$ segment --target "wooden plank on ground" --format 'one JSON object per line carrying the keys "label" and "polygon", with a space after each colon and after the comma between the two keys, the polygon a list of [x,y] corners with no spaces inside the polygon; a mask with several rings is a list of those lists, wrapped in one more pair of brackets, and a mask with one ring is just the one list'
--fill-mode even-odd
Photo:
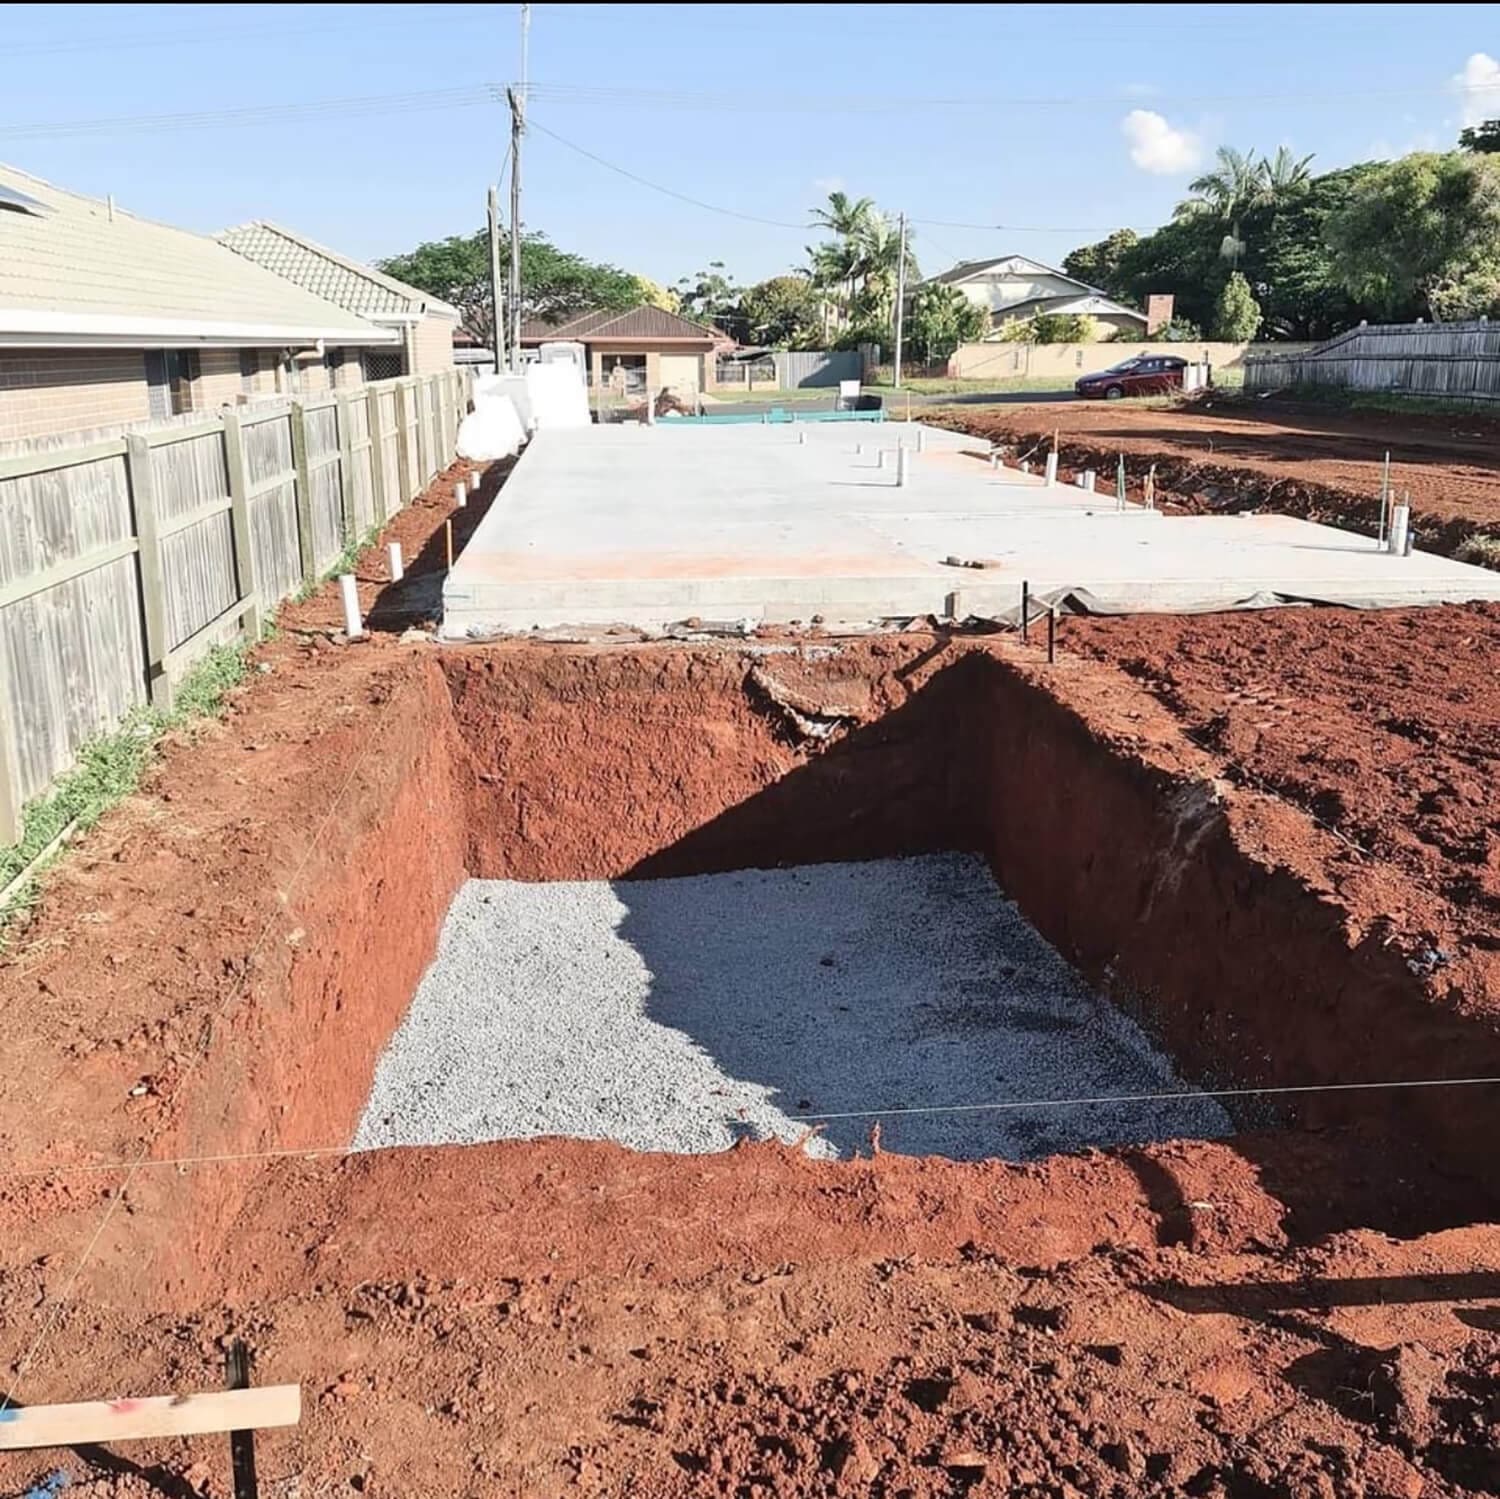
{"label": "wooden plank on ground", "polygon": [[4,1409],[0,1414],[0,1450],[110,1443],[127,1440],[153,1439],[294,1425],[301,1419],[300,1385],[288,1384],[245,1389]]}

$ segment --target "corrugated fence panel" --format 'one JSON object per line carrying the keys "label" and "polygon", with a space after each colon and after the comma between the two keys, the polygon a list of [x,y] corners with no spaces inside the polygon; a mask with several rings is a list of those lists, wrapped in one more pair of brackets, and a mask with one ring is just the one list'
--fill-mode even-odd
{"label": "corrugated fence panel", "polygon": [[1379,325],[1354,328],[1307,352],[1291,356],[1269,356],[1245,361],[1246,389],[1265,390],[1294,385],[1315,385],[1473,401],[1500,400],[1500,324],[1476,323]]}
{"label": "corrugated fence panel", "polygon": [[781,389],[790,389],[802,387],[831,387],[846,379],[860,379],[862,374],[862,357],[857,350],[843,351],[799,351],[777,352],[773,356]]}
{"label": "corrugated fence panel", "polygon": [[175,525],[202,508],[228,504],[229,491],[222,432],[218,432],[151,449],[151,457],[158,523],[162,533],[162,561],[169,642],[174,648],[226,610],[236,601],[232,523],[227,507],[178,530]]}
{"label": "corrugated fence panel", "polygon": [[145,701],[144,660],[135,557],[127,556],[0,609],[0,650],[5,657],[8,700],[3,706],[15,725],[20,797],[27,800],[43,792],[55,776],[71,767],[82,744],[115,726],[130,709]]}

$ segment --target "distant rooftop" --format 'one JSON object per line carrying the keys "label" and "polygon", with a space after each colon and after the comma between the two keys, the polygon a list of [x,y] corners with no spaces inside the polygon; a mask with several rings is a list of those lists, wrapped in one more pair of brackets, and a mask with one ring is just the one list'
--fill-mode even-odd
{"label": "distant rooftop", "polygon": [[434,314],[458,320],[459,311],[443,300],[268,221],[254,221],[219,232],[218,240],[245,258],[349,312],[368,317]]}
{"label": "distant rooftop", "polygon": [[724,335],[720,330],[655,306],[645,304],[623,311],[598,311],[585,313],[554,323],[534,319],[522,326],[521,335],[522,344],[560,340],[585,342],[598,340],[659,342],[678,341],[698,343],[723,341]]}

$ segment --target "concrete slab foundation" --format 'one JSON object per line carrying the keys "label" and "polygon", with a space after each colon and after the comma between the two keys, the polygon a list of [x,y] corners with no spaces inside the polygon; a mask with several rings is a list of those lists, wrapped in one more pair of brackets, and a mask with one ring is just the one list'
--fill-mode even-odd
{"label": "concrete slab foundation", "polygon": [[[631,1148],[690,1153],[727,1149],[739,1138],[803,1140],[815,1156],[865,1152],[879,1110],[882,1148],[903,1153],[1022,1159],[1090,1145],[1228,1134],[1231,1124],[1218,1103],[1204,1097],[993,1112],[950,1106],[1180,1091],[1187,1087],[1134,1023],[1095,994],[1004,897],[977,856],[954,854],[648,881],[535,884],[471,880],[455,898],[436,957],[380,1063],[355,1146],[455,1143],[552,1135],[612,1139]],[[847,1111],[860,1116],[812,1122],[801,1116]]]}
{"label": "concrete slab foundation", "polygon": [[[1371,539],[1284,516],[1182,517],[1116,505],[1113,497],[990,466],[983,442],[931,428],[918,452],[916,429],[905,424],[674,427],[666,420],[653,427],[618,425],[538,433],[445,582],[444,635],[459,638],[574,624],[626,624],[655,630],[686,620],[850,624],[911,617],[989,615],[1015,608],[1023,579],[1036,595],[1084,589],[1099,609],[1121,612],[1171,612],[1300,601],[1376,606],[1500,599],[1500,574],[1425,553],[1390,556]],[[949,565],[948,558],[985,563],[978,569]]]}

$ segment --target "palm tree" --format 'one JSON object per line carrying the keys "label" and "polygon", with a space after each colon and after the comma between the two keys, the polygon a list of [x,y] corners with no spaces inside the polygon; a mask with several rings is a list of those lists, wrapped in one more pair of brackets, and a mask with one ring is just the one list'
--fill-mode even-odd
{"label": "palm tree", "polygon": [[1303,188],[1310,180],[1310,164],[1314,157],[1312,152],[1298,160],[1288,148],[1284,145],[1278,147],[1274,157],[1263,159],[1262,166],[1265,196],[1272,201],[1285,197]]}
{"label": "palm tree", "polygon": [[1226,220],[1236,220],[1242,213],[1262,200],[1266,183],[1266,163],[1253,152],[1243,153],[1231,147],[1221,146],[1216,151],[1217,166],[1189,183],[1190,197],[1177,207],[1180,217],[1209,211]]}
{"label": "palm tree", "polygon": [[814,223],[829,230],[839,239],[847,241],[857,239],[866,228],[874,210],[873,200],[867,196],[852,200],[842,191],[835,191],[828,194],[828,208],[814,208],[811,212]]}
{"label": "palm tree", "polygon": [[[902,238],[899,228],[884,214],[873,211],[860,238],[859,270],[863,311],[872,321],[883,322],[891,317],[901,272]],[[905,247],[905,272],[908,283],[915,283],[920,273],[911,245],[911,234],[908,230]]]}
{"label": "palm tree", "polygon": [[1240,219],[1245,212],[1269,202],[1272,197],[1266,160],[1252,151],[1243,153],[1231,147],[1221,146],[1216,151],[1217,166],[1189,183],[1191,196],[1176,207],[1176,217],[1187,217],[1211,214],[1227,223],[1230,229],[1221,242],[1220,254],[1236,267],[1245,246],[1240,230]]}
{"label": "palm tree", "polygon": [[850,321],[856,282],[861,272],[862,242],[867,234],[873,217],[877,217],[872,198],[864,197],[852,199],[841,190],[828,194],[828,207],[810,210],[814,223],[831,231],[835,240],[808,249],[815,281],[825,290],[838,289],[839,323],[844,326]]}

